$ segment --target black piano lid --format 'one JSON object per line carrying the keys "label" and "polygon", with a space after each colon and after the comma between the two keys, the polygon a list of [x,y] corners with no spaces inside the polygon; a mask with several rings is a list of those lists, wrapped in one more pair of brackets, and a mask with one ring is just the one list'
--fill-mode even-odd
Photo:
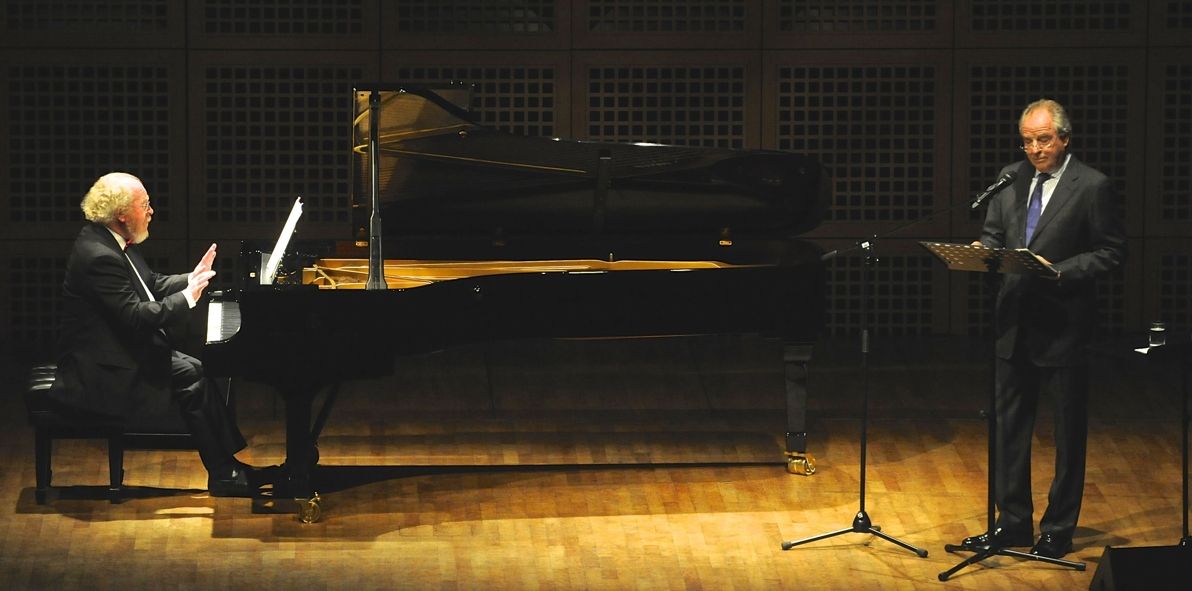
{"label": "black piano lid", "polygon": [[596,238],[596,242],[665,242],[697,237],[701,242],[717,236],[745,239],[788,239],[818,226],[830,201],[830,181],[823,166],[808,156],[784,152],[583,141],[513,135],[481,124],[466,111],[472,89],[466,85],[369,84],[356,86],[352,162],[355,239],[367,241],[370,194],[368,151],[370,95],[379,93],[379,198],[385,241],[430,239],[436,241],[529,242]]}

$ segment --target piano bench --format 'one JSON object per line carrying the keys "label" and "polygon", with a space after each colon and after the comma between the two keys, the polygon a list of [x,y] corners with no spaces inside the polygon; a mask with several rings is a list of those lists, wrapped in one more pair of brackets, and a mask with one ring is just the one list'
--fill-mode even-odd
{"label": "piano bench", "polygon": [[53,441],[59,439],[103,439],[107,441],[109,474],[108,500],[113,503],[120,503],[124,498],[123,479],[123,452],[127,449],[194,449],[194,445],[180,415],[149,417],[124,424],[106,423],[91,416],[65,411],[49,399],[47,394],[55,379],[56,364],[45,363],[31,366],[25,391],[25,401],[30,423],[34,430],[36,482],[35,497],[38,505],[45,504],[51,485],[52,471],[51,466]]}

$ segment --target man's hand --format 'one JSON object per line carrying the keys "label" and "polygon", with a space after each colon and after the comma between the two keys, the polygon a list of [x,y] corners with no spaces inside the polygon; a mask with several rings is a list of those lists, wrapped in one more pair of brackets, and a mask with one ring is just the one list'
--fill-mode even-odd
{"label": "man's hand", "polygon": [[188,276],[188,284],[186,290],[193,301],[197,302],[201,297],[202,293],[208,285],[210,279],[216,275],[215,270],[208,270],[200,273],[193,273]]}
{"label": "man's hand", "polygon": [[209,248],[200,260],[194,269],[188,276],[188,284],[186,290],[193,301],[197,302],[200,298],[203,291],[208,285],[211,278],[215,276],[216,272],[211,268],[216,254],[216,244],[213,242]]}
{"label": "man's hand", "polygon": [[216,253],[216,244],[213,242],[209,248],[200,260],[192,272],[188,276],[188,282],[193,283],[195,276],[203,272],[212,270],[212,266]]}

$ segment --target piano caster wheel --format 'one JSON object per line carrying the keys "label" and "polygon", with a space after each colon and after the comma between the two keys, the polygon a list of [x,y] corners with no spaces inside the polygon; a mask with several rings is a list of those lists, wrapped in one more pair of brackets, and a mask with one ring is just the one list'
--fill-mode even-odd
{"label": "piano caster wheel", "polygon": [[808,476],[814,474],[816,470],[814,457],[809,454],[793,452],[787,452],[787,471],[792,474]]}
{"label": "piano caster wheel", "polygon": [[321,498],[316,492],[313,497],[308,499],[299,498],[295,499],[298,511],[298,517],[301,523],[309,524],[317,522],[321,516],[321,510],[320,508]]}

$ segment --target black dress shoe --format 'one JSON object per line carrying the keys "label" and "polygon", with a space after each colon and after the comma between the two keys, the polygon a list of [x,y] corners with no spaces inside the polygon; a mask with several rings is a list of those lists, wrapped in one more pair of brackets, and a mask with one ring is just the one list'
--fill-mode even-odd
{"label": "black dress shoe", "polygon": [[1044,557],[1057,559],[1061,558],[1072,551],[1073,545],[1070,537],[1058,534],[1044,533],[1040,537],[1031,550],[1031,554]]}
{"label": "black dress shoe", "polygon": [[225,477],[219,477],[209,476],[208,485],[209,494],[214,497],[237,497],[250,498],[256,496],[258,489],[249,482],[249,470],[241,466],[236,466],[229,471]]}
{"label": "black dress shoe", "polygon": [[988,531],[982,534],[964,538],[961,545],[966,548],[974,548],[1028,546],[1032,544],[1032,536],[1030,532],[1009,532],[1002,528],[998,527],[992,531]]}

